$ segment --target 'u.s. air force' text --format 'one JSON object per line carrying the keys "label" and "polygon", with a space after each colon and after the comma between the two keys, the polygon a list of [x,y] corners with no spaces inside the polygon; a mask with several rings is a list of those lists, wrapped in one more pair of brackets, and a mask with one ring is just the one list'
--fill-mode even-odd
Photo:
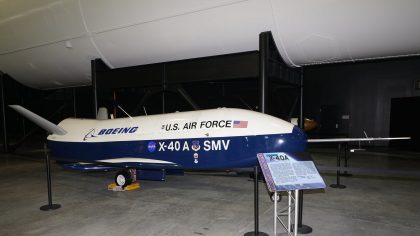
{"label": "'u.s. air force' text", "polygon": [[187,130],[202,129],[226,128],[247,128],[248,126],[248,121],[238,120],[204,120],[206,121],[192,122],[187,122],[183,124],[181,123],[173,123],[163,124],[161,127],[162,130],[169,131]]}

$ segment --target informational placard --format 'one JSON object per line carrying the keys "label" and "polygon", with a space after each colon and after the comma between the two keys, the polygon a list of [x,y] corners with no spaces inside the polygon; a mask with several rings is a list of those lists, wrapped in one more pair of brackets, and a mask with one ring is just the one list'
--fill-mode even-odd
{"label": "informational placard", "polygon": [[257,154],[257,157],[264,175],[268,187],[271,192],[278,191],[285,191],[301,189],[320,189],[326,187],[325,183],[320,175],[309,153],[285,153],[282,152],[278,153],[261,153]]}

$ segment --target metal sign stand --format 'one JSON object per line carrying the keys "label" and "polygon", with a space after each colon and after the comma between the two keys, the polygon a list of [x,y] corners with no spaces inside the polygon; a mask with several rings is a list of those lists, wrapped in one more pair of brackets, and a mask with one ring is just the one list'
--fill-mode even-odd
{"label": "metal sign stand", "polygon": [[[291,191],[287,191],[288,195],[288,205],[286,208],[282,209],[279,212],[278,207],[277,200],[279,192],[276,191],[274,194],[274,233],[273,235],[277,235],[277,220],[287,232],[287,235],[292,236],[297,236],[298,234],[298,230],[294,230],[298,224],[299,200],[299,190],[289,190]],[[281,216],[287,216],[287,225],[285,224],[281,218]],[[294,221],[294,225],[293,223],[294,228],[292,228],[292,214]],[[292,191],[294,192],[294,196],[293,197]]]}
{"label": "metal sign stand", "polygon": [[[288,153],[281,152],[277,153],[260,153],[256,155],[261,167],[269,190],[274,193],[274,235],[277,235],[277,221],[279,221],[283,227],[287,231],[288,235],[295,235],[308,233],[312,232],[312,228],[308,227],[301,224],[302,214],[302,205],[303,189],[322,189],[326,187],[325,183],[319,173],[311,157],[308,153]],[[280,191],[287,191],[289,196],[287,208],[280,211],[280,215],[278,213],[277,199]],[[287,216],[288,220],[287,226],[282,220],[280,216]],[[293,212],[293,218],[292,218],[292,209],[294,209]],[[292,191],[294,191],[294,196],[292,196]],[[301,170],[305,168],[305,172]],[[292,219],[294,220],[292,225]],[[305,229],[310,229],[309,231]]]}

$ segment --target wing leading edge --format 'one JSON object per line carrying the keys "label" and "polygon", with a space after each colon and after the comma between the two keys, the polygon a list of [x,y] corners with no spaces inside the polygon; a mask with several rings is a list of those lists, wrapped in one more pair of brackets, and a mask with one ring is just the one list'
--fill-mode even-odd
{"label": "wing leading edge", "polygon": [[92,163],[80,163],[82,162],[75,163],[71,163],[63,165],[65,169],[84,171],[96,171],[109,170],[113,170],[121,168],[138,169],[152,169],[156,170],[167,169],[182,169],[182,167],[176,163],[165,161],[152,159],[132,157],[123,157],[119,158],[114,158],[110,159],[98,160]]}
{"label": "wing leading edge", "polygon": [[374,141],[378,141],[397,140],[407,140],[412,138],[410,137],[389,137],[383,138],[377,137],[379,138],[375,138],[371,137],[373,138],[335,138],[317,139],[308,139],[307,142],[310,143],[324,143],[331,142],[329,143],[338,142],[360,142],[367,141],[365,142]]}
{"label": "wing leading edge", "polygon": [[175,163],[167,161],[153,159],[134,157],[122,157],[118,158],[113,158],[109,159],[97,160],[96,163],[117,167],[143,169],[178,169],[182,168],[181,166]]}

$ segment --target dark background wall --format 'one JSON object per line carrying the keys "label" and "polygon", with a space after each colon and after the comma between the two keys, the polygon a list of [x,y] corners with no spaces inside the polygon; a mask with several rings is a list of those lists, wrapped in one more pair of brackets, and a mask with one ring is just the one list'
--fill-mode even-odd
{"label": "dark background wall", "polygon": [[[330,117],[337,113],[337,122],[338,126],[335,133],[340,134],[347,135],[351,137],[359,137],[363,136],[363,131],[367,132],[369,136],[385,137],[390,135],[391,98],[410,97],[420,96],[420,90],[415,88],[416,81],[420,80],[420,57],[411,57],[413,58],[392,59],[352,63],[313,66],[304,68],[304,111],[305,117],[312,118],[321,122],[324,117],[326,129],[321,128],[317,130],[318,134],[331,133],[331,120],[335,119]],[[411,110],[405,113],[416,116],[420,107],[412,105]],[[418,126],[418,124],[408,124],[414,126]]]}
{"label": "dark background wall", "polygon": [[[26,138],[35,136],[34,137],[42,139],[41,142],[45,141],[45,132],[32,122],[27,120],[6,105],[18,104],[23,106],[57,124],[62,120],[68,117],[92,117],[93,112],[91,87],[68,88],[52,90],[39,90],[27,87],[17,82],[5,74],[3,79],[4,85],[5,111],[7,138],[10,145],[9,150],[13,150],[14,146],[18,146],[24,142],[26,142]],[[1,126],[0,131],[2,135],[0,139],[3,143],[3,126]],[[1,117],[3,116],[0,110]]]}

